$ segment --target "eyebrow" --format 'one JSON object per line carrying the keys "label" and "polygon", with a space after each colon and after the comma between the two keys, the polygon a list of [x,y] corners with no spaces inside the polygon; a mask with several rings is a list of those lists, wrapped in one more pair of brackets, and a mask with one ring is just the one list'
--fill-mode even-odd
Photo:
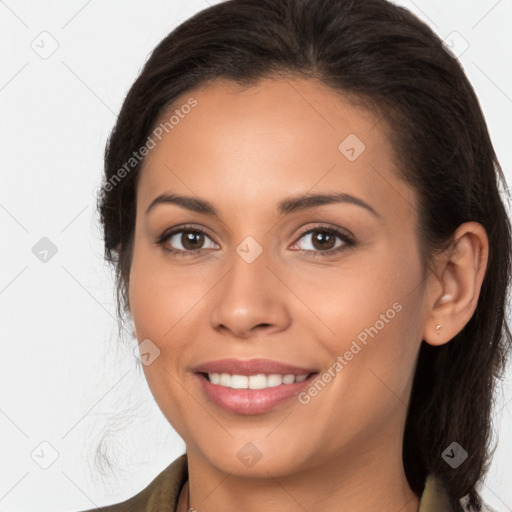
{"label": "eyebrow", "polygon": [[[347,203],[362,207],[368,211],[374,216],[380,219],[381,215],[370,205],[361,199],[352,195],[341,192],[335,193],[311,194],[305,194],[287,198],[278,203],[278,213],[281,215],[287,215],[299,211],[323,205],[341,203]],[[186,209],[194,212],[211,216],[219,216],[219,212],[215,206],[210,202],[206,200],[193,197],[176,194],[161,194],[154,199],[147,208],[146,215],[159,204],[174,204]]]}

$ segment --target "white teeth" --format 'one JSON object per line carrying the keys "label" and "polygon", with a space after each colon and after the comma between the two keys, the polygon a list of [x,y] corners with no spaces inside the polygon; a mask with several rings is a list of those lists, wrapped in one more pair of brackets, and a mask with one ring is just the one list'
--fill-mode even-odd
{"label": "white teeth", "polygon": [[231,385],[231,376],[228,374],[220,374],[219,383],[219,385],[225,386],[226,387],[230,387]]}
{"label": "white teeth", "polygon": [[307,374],[296,376],[292,374],[281,375],[279,374],[272,374],[268,375],[262,374],[258,374],[249,376],[241,375],[232,375],[225,373],[208,373],[208,376],[211,383],[235,389],[265,389],[265,388],[278,386],[284,384],[291,384],[295,382],[302,382],[309,376]]}
{"label": "white teeth", "polygon": [[[257,374],[259,375],[253,375],[248,378],[248,388],[251,389],[263,389],[267,387],[267,378],[266,376],[262,374]],[[235,387],[233,384],[233,380],[234,380],[236,376],[232,376],[232,380],[231,387]],[[243,388],[238,388],[241,389]]]}
{"label": "white teeth", "polygon": [[281,385],[283,382],[282,376],[278,374],[271,374],[267,376],[267,386],[270,387]]}
{"label": "white teeth", "polygon": [[249,381],[249,377],[248,376],[238,375],[233,375],[229,377],[229,375],[225,374],[229,379],[230,377],[230,387],[237,389],[247,389]]}

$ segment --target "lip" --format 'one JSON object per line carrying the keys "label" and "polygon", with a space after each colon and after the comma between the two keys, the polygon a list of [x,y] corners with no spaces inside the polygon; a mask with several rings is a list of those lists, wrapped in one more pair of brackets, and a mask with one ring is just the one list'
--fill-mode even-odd
{"label": "lip", "polygon": [[313,373],[304,381],[281,385],[264,389],[253,390],[251,389],[235,389],[211,383],[203,373],[197,373],[195,376],[207,398],[216,405],[227,411],[243,415],[252,415],[264,413],[286,402],[299,394],[301,390],[310,385],[314,379],[318,376],[318,373]]}
{"label": "lip", "polygon": [[296,376],[318,372],[316,368],[306,368],[292,365],[273,360],[260,358],[247,360],[243,360],[230,358],[206,362],[199,365],[192,370],[197,373],[224,373],[240,375],[267,374],[282,374],[280,375],[292,374]]}
{"label": "lip", "polygon": [[[194,369],[196,378],[206,398],[224,410],[243,415],[252,415],[265,413],[297,396],[301,390],[310,385],[314,379],[318,376],[319,372],[314,369],[310,369],[266,359],[239,360],[235,359],[222,359],[201,364]],[[266,374],[291,374],[296,376],[307,374],[308,378],[303,381],[256,390],[248,389],[235,389],[211,383],[206,377],[205,373],[225,373],[241,375]]]}

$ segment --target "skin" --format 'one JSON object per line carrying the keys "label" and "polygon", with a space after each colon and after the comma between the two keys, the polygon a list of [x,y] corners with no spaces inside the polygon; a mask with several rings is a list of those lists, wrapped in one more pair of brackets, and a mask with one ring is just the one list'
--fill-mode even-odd
{"label": "skin", "polygon": [[[190,505],[200,512],[227,510],[261,511],[340,510],[410,512],[418,510],[420,498],[409,488],[402,462],[402,436],[415,365],[422,339],[434,346],[449,342],[466,324],[475,310],[488,257],[488,239],[482,225],[470,221],[457,228],[453,249],[437,256],[435,273],[422,280],[418,248],[415,192],[395,175],[394,157],[382,121],[315,80],[275,78],[247,88],[222,80],[184,94],[172,108],[178,108],[192,96],[199,102],[149,153],[137,188],[137,215],[128,297],[139,343],[149,338],[161,352],[144,370],[150,389],[164,415],[185,442],[188,456]],[[224,411],[205,398],[192,370],[197,364],[226,357],[245,359],[264,357],[326,372],[365,328],[372,326],[396,302],[403,307],[379,331],[307,405],[294,398],[268,412],[250,416]],[[369,203],[380,217],[355,204],[335,203],[279,216],[276,203],[291,195],[344,191]],[[203,253],[174,258],[155,242],[164,231],[192,222],[208,234],[195,245]],[[157,195],[170,192],[209,200],[220,211],[220,218],[193,212],[174,204],[157,205],[146,215],[146,209]],[[313,245],[313,234],[301,234],[320,223],[350,231],[357,244],[329,257],[324,250],[346,243],[337,237],[331,246]],[[367,148],[352,162],[337,147],[350,134],[356,134]],[[235,248],[250,235],[264,251],[250,264],[240,257]],[[261,452],[261,459],[250,468],[241,463],[236,453],[249,441]],[[167,247],[186,250],[181,233],[166,241]],[[180,510],[186,510],[186,498],[182,495]]]}

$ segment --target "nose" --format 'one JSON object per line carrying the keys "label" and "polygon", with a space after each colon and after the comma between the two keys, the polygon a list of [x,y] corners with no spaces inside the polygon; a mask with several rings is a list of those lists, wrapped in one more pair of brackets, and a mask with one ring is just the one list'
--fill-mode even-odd
{"label": "nose", "polygon": [[212,328],[227,335],[238,338],[247,339],[260,336],[264,333],[271,334],[285,330],[290,324],[290,313],[287,302],[290,292],[276,276],[275,271],[270,269],[266,251],[264,250],[254,261],[250,262],[235,252],[232,259],[232,267],[216,286],[216,292],[212,298],[212,306],[210,319]]}

